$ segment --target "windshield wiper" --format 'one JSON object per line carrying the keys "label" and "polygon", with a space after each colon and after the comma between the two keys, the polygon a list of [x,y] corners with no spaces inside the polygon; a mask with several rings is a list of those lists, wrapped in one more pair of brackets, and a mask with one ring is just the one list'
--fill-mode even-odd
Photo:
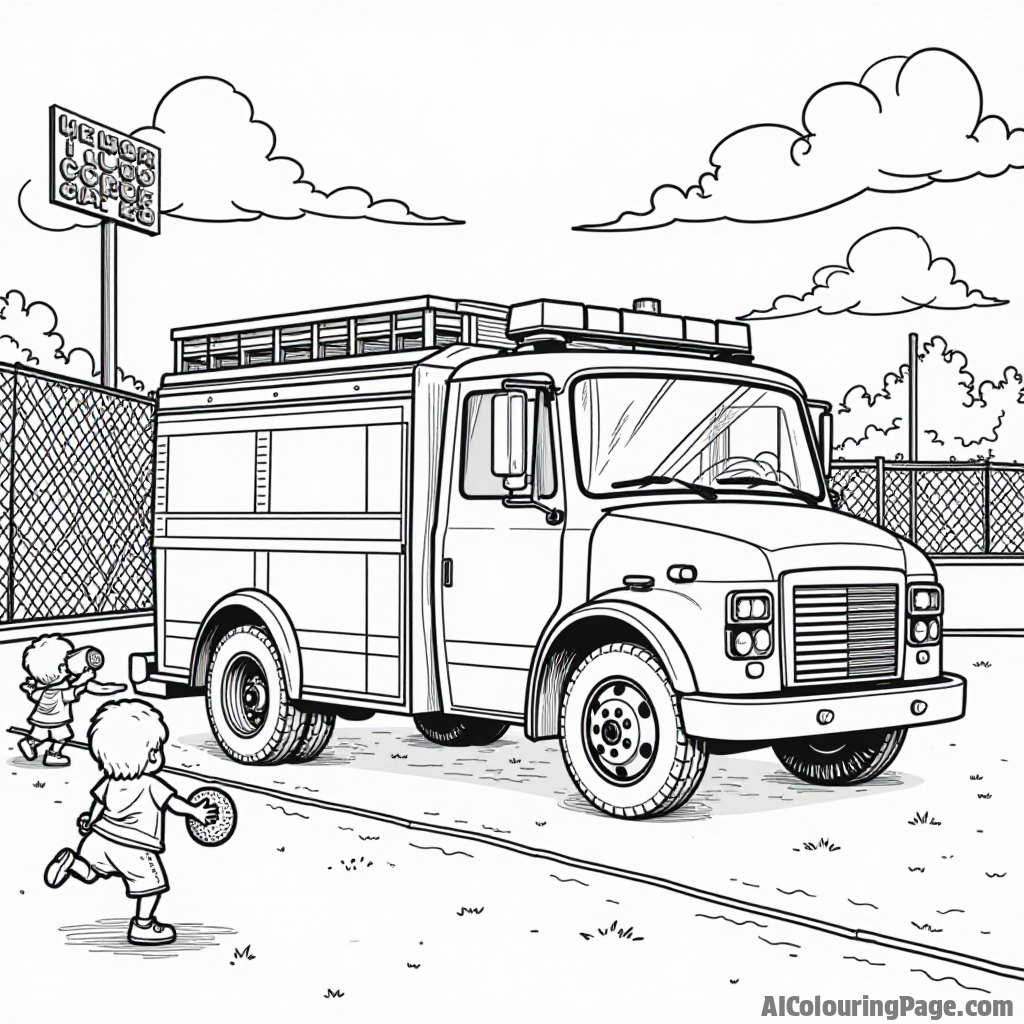
{"label": "windshield wiper", "polygon": [[811,493],[781,482],[758,477],[738,477],[721,478],[717,481],[724,485],[733,484],[741,484],[753,487],[766,486],[770,485],[781,488],[788,493],[802,500],[807,504],[815,507],[819,505],[819,498]]}
{"label": "windshield wiper", "polygon": [[638,478],[612,482],[611,487],[615,489],[649,486],[655,484],[678,484],[688,491],[698,494],[706,500],[717,500],[719,496],[717,491],[712,487],[699,484],[677,477],[653,474]]}

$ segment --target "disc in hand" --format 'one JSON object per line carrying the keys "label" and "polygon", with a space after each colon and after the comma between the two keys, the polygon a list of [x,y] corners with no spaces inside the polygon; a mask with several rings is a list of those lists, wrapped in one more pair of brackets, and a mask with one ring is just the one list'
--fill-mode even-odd
{"label": "disc in hand", "polygon": [[217,808],[219,816],[207,826],[193,818],[187,818],[186,827],[191,837],[198,843],[205,846],[217,846],[226,842],[234,832],[237,820],[237,812],[235,804],[227,792],[213,787],[205,787],[197,790],[187,799],[190,804],[196,805],[206,802]]}

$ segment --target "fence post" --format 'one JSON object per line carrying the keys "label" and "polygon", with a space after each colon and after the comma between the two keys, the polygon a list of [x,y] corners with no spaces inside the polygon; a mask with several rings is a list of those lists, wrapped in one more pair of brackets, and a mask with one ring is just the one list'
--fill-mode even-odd
{"label": "fence post", "polygon": [[983,528],[984,532],[983,549],[984,554],[990,554],[991,548],[991,461],[985,460],[983,468]]}
{"label": "fence post", "polygon": [[884,529],[885,523],[885,490],[884,486],[885,464],[884,456],[877,456],[875,462],[876,486],[876,524]]}
{"label": "fence post", "polygon": [[8,537],[4,539],[8,549],[6,608],[6,621],[10,623],[14,621],[15,542],[15,506],[16,440],[17,436],[16,421],[18,410],[18,392],[19,386],[18,367],[15,366],[12,376],[12,416],[11,420],[9,482],[8,493],[5,497],[8,503]]}
{"label": "fence post", "polygon": [[917,545],[917,499],[916,486],[917,478],[915,469],[909,467],[915,464],[910,463],[907,470],[908,478],[908,538],[913,544]]}

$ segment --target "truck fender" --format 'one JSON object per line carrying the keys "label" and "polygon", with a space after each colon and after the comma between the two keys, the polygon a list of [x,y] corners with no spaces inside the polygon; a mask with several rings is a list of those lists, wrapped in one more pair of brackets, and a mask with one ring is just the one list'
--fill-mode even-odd
{"label": "truck fender", "polygon": [[525,713],[524,732],[530,740],[557,738],[562,691],[570,673],[581,658],[603,644],[627,637],[647,645],[662,664],[678,692],[693,693],[697,688],[692,666],[675,632],[658,616],[648,609],[628,600],[613,598],[595,600],[574,610],[549,627],[535,650],[528,679]]}
{"label": "truck fender", "polygon": [[299,699],[302,679],[301,653],[294,625],[281,604],[268,593],[253,589],[242,589],[227,595],[217,602],[205,616],[198,632],[192,655],[190,674],[190,682],[195,687],[204,687],[211,655],[224,634],[239,625],[261,625],[268,631],[280,656],[289,698],[293,700]]}

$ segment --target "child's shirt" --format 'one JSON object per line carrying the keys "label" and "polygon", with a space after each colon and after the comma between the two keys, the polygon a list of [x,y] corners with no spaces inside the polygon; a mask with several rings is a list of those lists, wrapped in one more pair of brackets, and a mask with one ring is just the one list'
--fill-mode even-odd
{"label": "child's shirt", "polygon": [[50,728],[70,723],[72,719],[70,706],[76,699],[74,689],[52,687],[43,691],[29,717],[29,722],[35,725]]}
{"label": "child's shirt", "polygon": [[164,810],[169,799],[176,795],[176,791],[155,774],[144,774],[140,778],[120,780],[105,776],[92,791],[93,798],[105,806],[102,813],[92,826],[93,831],[123,845],[159,852],[164,851]]}

